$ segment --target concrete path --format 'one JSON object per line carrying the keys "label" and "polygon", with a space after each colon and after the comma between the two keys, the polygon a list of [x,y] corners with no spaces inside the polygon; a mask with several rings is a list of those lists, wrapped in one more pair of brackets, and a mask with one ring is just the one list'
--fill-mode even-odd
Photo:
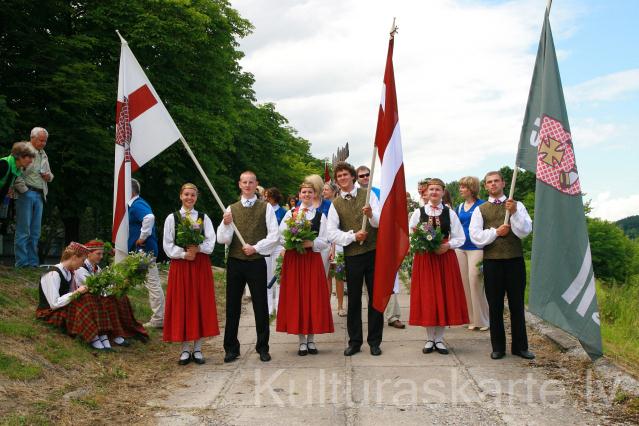
{"label": "concrete path", "polygon": [[[446,329],[445,339],[452,351],[448,356],[435,353],[425,355],[421,352],[425,339],[425,330],[420,327],[408,327],[402,331],[385,325],[381,356],[372,357],[366,344],[362,347],[362,352],[352,357],[342,356],[347,340],[345,318],[338,317],[334,308],[335,333],[316,337],[319,355],[297,356],[297,337],[274,332],[275,324],[271,326],[270,352],[273,359],[268,363],[261,363],[253,347],[256,340],[252,308],[247,304],[241,320],[239,336],[242,346],[242,357],[230,365],[222,362],[221,337],[213,338],[205,347],[205,355],[218,347],[218,353],[212,354],[204,366],[190,365],[185,367],[190,374],[181,387],[172,390],[168,399],[149,401],[157,410],[156,417],[159,424],[307,425],[434,424],[474,425],[479,424],[596,424],[600,421],[578,408],[561,382],[551,379],[533,362],[510,356],[498,361],[490,360],[489,332],[469,331],[461,326]],[[409,295],[399,295],[403,318],[408,319]],[[366,310],[361,314],[365,324]]]}

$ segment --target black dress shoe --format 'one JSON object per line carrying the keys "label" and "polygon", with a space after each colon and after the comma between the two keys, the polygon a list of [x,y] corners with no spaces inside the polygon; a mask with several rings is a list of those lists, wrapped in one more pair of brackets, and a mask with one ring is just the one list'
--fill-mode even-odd
{"label": "black dress shoe", "polygon": [[344,354],[344,356],[351,356],[361,351],[360,347],[356,346],[349,346],[345,349]]}
{"label": "black dress shoe", "polygon": [[505,352],[501,352],[495,351],[496,352],[492,352],[490,356],[491,356],[491,359],[495,360],[503,358],[505,356]]}
{"label": "black dress shoe", "polygon": [[180,354],[186,353],[190,355],[187,358],[183,359],[180,357],[179,361],[178,359],[178,364],[181,365],[186,365],[190,363],[192,359],[190,352],[186,351],[184,351]]}
{"label": "black dress shoe", "polygon": [[[314,343],[313,342],[309,342],[308,349],[308,353],[312,355],[314,355],[318,354],[318,350]],[[310,346],[310,344],[313,344],[313,347]]]}
{"label": "black dress shoe", "polygon": [[309,352],[306,344],[300,344],[298,352],[298,356],[306,356]]}
{"label": "black dress shoe", "polygon": [[519,356],[525,359],[531,360],[535,358],[535,354],[527,350],[522,350],[524,351],[514,352],[513,351],[513,355]]}
{"label": "black dress shoe", "polygon": [[370,351],[371,355],[376,356],[378,356],[382,354],[382,351],[380,347],[378,346],[372,346],[371,348],[370,346]]}
{"label": "black dress shoe", "polygon": [[259,357],[262,362],[269,362],[271,359],[271,357],[267,350],[259,353]]}
{"label": "black dress shoe", "polygon": [[235,361],[238,357],[239,359],[240,354],[238,353],[231,352],[227,352],[224,357],[224,361],[225,363],[229,363]]}
{"label": "black dress shoe", "polygon": [[196,357],[195,354],[198,353],[201,355],[202,355],[201,351],[194,351],[192,355],[192,361],[199,365],[205,364],[205,360],[203,356],[199,357]]}
{"label": "black dress shoe", "polygon": [[[445,355],[449,354],[449,351],[442,342],[436,342],[434,347],[436,351],[440,354]],[[441,347],[439,346],[437,345],[441,345]]]}
{"label": "black dress shoe", "polygon": [[[430,340],[427,340],[425,345],[422,350],[423,353],[426,354],[432,353],[434,351],[434,341]],[[433,344],[432,346],[427,346],[429,342]]]}

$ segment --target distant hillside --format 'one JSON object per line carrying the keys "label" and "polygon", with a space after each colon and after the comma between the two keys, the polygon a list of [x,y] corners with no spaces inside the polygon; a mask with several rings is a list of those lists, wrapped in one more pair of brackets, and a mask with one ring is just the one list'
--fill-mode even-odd
{"label": "distant hillside", "polygon": [[624,231],[624,232],[628,237],[634,239],[639,237],[639,215],[633,215],[635,216],[630,216],[620,220],[615,223]]}

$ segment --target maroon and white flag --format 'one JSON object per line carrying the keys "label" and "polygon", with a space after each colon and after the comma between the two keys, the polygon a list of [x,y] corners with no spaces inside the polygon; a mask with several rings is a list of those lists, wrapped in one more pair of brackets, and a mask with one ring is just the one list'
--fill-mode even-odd
{"label": "maroon and white flag", "polygon": [[381,164],[381,177],[380,200],[381,215],[378,229],[374,279],[375,287],[373,295],[373,307],[383,313],[392,294],[396,275],[409,248],[408,217],[405,179],[398,112],[392,57],[393,56],[394,38],[392,32],[389,44],[375,140]]}
{"label": "maroon and white flag", "polygon": [[115,261],[118,262],[128,254],[128,203],[131,197],[131,174],[182,137],[180,132],[124,39],[122,40],[119,70],[116,119],[113,218],[112,240],[115,244]]}

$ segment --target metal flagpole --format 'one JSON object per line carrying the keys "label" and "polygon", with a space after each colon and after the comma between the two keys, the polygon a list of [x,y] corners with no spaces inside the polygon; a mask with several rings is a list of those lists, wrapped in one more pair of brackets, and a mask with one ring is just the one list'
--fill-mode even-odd
{"label": "metal flagpole", "polygon": [[[226,208],[219,197],[217,193],[213,187],[208,177],[202,168],[199,162],[195,156],[191,149],[182,135],[180,135],[180,139],[186,150],[196,166],[207,185],[223,212],[226,212]],[[236,236],[237,236],[243,247],[246,243],[234,223],[231,223]]]}

